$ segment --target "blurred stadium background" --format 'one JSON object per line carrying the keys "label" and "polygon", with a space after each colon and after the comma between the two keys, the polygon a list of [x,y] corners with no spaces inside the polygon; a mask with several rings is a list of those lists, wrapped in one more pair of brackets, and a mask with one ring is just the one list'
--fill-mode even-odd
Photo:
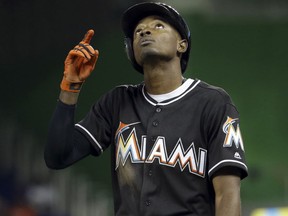
{"label": "blurred stadium background", "polygon": [[[0,57],[1,89],[2,97],[0,111],[0,215],[23,216],[112,216],[112,207],[109,150],[100,158],[89,157],[69,168],[59,171],[47,170],[43,160],[43,147],[45,143],[49,120],[55,106],[59,91],[58,87],[62,76],[64,59],[69,50],[80,40],[87,29],[93,28],[96,34],[91,45],[100,50],[100,57],[94,72],[84,86],[77,109],[76,121],[80,119],[99,96],[116,85],[141,82],[142,78],[140,74],[134,72],[124,53],[123,38],[119,23],[122,12],[129,6],[140,1],[132,0],[83,1],[53,0],[47,1],[41,0],[0,0]],[[195,77],[215,85],[221,86],[230,93],[241,114],[241,124],[250,176],[242,182],[242,204],[244,216],[287,216],[288,198],[287,117],[288,103],[287,99],[288,63],[288,0],[162,0],[178,9],[188,22],[192,33],[192,42],[191,59],[185,77]]]}

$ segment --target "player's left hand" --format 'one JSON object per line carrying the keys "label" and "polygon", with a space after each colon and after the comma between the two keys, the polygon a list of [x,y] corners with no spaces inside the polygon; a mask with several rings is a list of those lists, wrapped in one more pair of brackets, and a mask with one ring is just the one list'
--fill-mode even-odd
{"label": "player's left hand", "polygon": [[94,34],[94,30],[88,30],[83,39],[83,40],[70,51],[67,56],[64,63],[64,75],[60,86],[62,90],[66,91],[75,92],[79,92],[82,84],[89,76],[95,67],[99,55],[99,51],[94,49],[90,44],[92,38]]}

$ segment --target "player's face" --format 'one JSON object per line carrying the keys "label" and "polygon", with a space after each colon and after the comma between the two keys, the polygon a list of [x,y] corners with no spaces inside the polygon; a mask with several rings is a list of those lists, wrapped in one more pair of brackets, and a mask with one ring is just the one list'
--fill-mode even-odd
{"label": "player's face", "polygon": [[142,66],[146,63],[150,61],[165,60],[170,60],[174,58],[179,58],[179,47],[182,40],[179,34],[170,24],[166,22],[158,16],[148,16],[140,21],[136,27],[134,31],[133,49],[135,58],[138,64]]}

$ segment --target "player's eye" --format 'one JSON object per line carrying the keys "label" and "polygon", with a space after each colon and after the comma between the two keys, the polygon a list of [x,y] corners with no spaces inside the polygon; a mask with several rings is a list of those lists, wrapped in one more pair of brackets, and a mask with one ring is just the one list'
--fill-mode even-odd
{"label": "player's eye", "polygon": [[164,29],[164,25],[161,23],[157,23],[155,26],[156,29]]}
{"label": "player's eye", "polygon": [[141,28],[137,28],[134,32],[135,35],[139,35],[142,31],[142,29]]}

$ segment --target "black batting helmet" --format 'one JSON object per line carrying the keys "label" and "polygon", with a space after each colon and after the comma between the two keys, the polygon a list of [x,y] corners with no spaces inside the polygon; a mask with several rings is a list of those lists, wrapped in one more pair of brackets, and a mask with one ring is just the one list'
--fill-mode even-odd
{"label": "black batting helmet", "polygon": [[134,56],[133,47],[132,42],[133,44],[133,36],[134,30],[138,22],[142,19],[148,16],[152,15],[156,15],[162,17],[178,31],[182,38],[187,40],[188,44],[187,51],[182,54],[181,61],[181,69],[183,74],[187,67],[190,52],[191,44],[190,31],[188,26],[185,21],[177,11],[172,7],[164,3],[154,2],[147,2],[145,3],[140,3],[130,7],[124,13],[122,19],[122,29],[124,33],[125,37],[125,45],[128,58],[131,62],[134,68],[139,72],[143,73],[143,69],[136,61]]}

